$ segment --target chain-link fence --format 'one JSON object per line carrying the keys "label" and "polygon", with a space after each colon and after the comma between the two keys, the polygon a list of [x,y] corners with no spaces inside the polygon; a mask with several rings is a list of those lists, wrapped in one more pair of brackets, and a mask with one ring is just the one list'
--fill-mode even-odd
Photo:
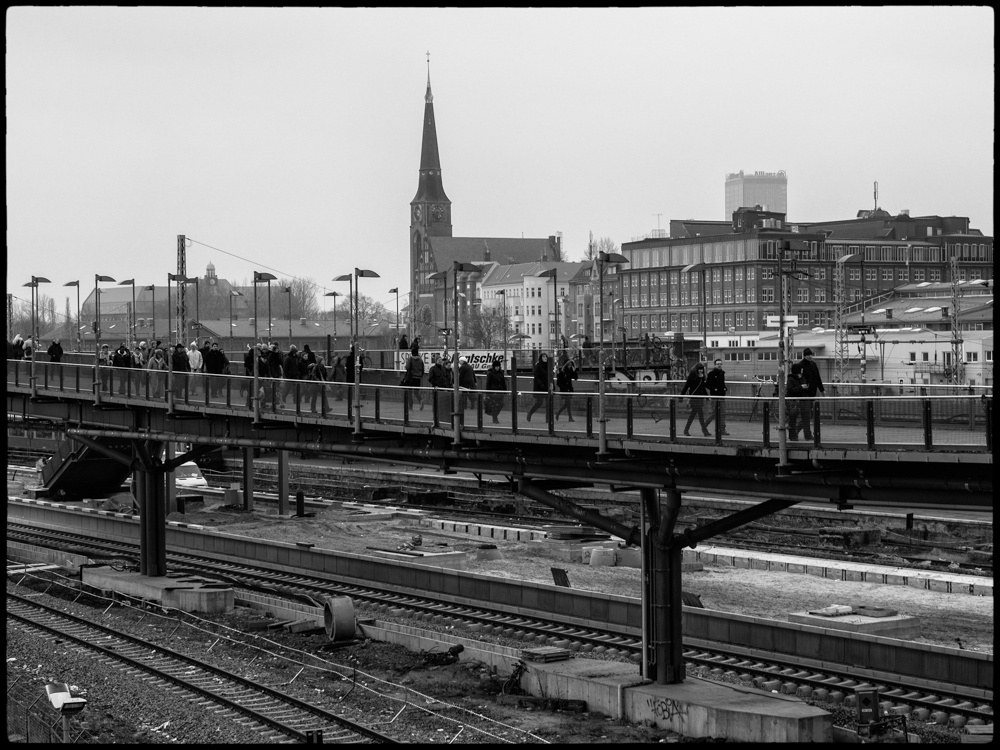
{"label": "chain-link fence", "polygon": [[[61,715],[53,709],[47,698],[44,683],[35,682],[22,676],[12,675],[8,670],[7,679],[7,702],[6,709],[8,741],[15,743],[50,744],[63,744],[65,740]],[[95,740],[71,719],[68,741],[72,743],[89,743]]]}

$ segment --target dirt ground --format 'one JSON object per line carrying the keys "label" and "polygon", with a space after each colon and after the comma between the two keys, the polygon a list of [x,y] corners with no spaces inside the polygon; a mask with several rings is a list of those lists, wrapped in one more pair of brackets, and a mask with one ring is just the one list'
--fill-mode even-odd
{"label": "dirt ground", "polygon": [[[902,614],[921,618],[921,635],[914,640],[930,644],[964,648],[993,654],[993,598],[959,594],[944,594],[910,587],[823,579],[816,576],[745,569],[722,565],[709,565],[703,571],[684,573],[684,589],[699,595],[706,608],[785,621],[789,613],[824,607],[833,604],[892,608]],[[171,520],[225,527],[226,532],[265,539],[314,543],[319,548],[377,556],[383,554],[369,547],[394,550],[411,544],[414,536],[422,537],[421,549],[429,551],[473,551],[483,543],[483,538],[422,528],[414,519],[401,519],[360,523],[355,520],[337,520],[343,513],[332,508],[312,518],[277,521],[272,517],[219,508],[210,511],[171,516]],[[594,566],[557,560],[546,553],[543,545],[498,541],[501,559],[469,561],[467,572],[552,584],[551,567],[565,568],[573,588],[640,597],[640,573],[638,568]]]}

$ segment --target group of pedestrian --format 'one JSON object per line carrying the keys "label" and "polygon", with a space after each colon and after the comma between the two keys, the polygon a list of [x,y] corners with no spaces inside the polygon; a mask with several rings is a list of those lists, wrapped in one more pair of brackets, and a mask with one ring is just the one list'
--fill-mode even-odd
{"label": "group of pedestrian", "polygon": [[[713,370],[706,374],[705,363],[699,362],[690,372],[679,395],[690,395],[690,411],[683,435],[690,436],[689,430],[696,417],[705,437],[711,436],[708,427],[717,416],[721,434],[729,435],[725,423],[724,398],[727,392],[722,359],[715,359]],[[801,361],[792,364],[785,384],[786,401],[787,433],[788,439],[796,441],[801,430],[804,440],[812,440],[811,417],[813,409],[813,399],[825,391],[824,386],[818,367],[813,360],[814,354],[810,348],[805,348]],[[712,413],[705,419],[704,408],[707,402],[713,409]],[[711,397],[710,401],[704,397]]]}
{"label": "group of pedestrian", "polygon": [[[558,421],[560,415],[565,411],[569,422],[575,422],[572,412],[572,402],[574,390],[573,381],[578,379],[576,363],[563,353],[556,365],[555,378],[555,384],[560,396],[560,405],[554,416],[554,420]],[[550,360],[546,353],[541,353],[533,369],[533,402],[526,415],[526,419],[529,423],[533,414],[547,404],[549,385],[552,373]]]}

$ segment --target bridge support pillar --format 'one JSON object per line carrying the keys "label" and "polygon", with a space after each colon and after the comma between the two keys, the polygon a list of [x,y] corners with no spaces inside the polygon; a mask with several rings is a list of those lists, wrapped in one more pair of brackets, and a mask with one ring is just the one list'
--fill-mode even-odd
{"label": "bridge support pillar", "polygon": [[[162,478],[165,485],[165,500],[166,506],[172,509],[176,509],[176,486],[171,472],[167,472]],[[167,440],[166,445],[164,463],[171,463],[175,457],[175,453],[174,442]]]}
{"label": "bridge support pillar", "polygon": [[288,493],[289,467],[289,451],[285,450],[278,450],[277,473],[278,495],[278,515],[288,515],[288,504],[289,500]]}
{"label": "bridge support pillar", "polygon": [[172,473],[164,469],[157,456],[151,456],[142,445],[134,443],[133,451],[136,457],[134,474],[135,478],[136,500],[139,507],[140,525],[140,575],[154,577],[165,576],[167,572],[165,531],[167,499],[167,486],[173,486]]}
{"label": "bridge support pillar", "polygon": [[648,531],[644,530],[642,547],[648,573],[644,585],[643,597],[648,603],[648,621],[642,625],[649,634],[643,641],[650,645],[644,654],[646,675],[660,684],[674,684],[683,682],[685,675],[682,641],[682,609],[681,580],[682,544],[674,543],[673,530],[681,506],[681,492],[665,489],[662,500],[658,503],[657,490],[650,488],[640,489],[641,499],[650,524]]}
{"label": "bridge support pillar", "polygon": [[254,447],[243,447],[243,507],[244,511],[252,511],[254,506],[253,492],[254,488],[253,480],[254,472],[253,466],[254,452]]}

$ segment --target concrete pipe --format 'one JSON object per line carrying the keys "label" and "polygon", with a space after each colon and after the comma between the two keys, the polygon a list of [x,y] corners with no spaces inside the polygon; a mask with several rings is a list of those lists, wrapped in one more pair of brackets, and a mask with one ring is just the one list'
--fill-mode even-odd
{"label": "concrete pipe", "polygon": [[324,599],[324,624],[327,635],[333,642],[341,642],[353,640],[356,634],[354,604],[348,596],[334,596]]}

